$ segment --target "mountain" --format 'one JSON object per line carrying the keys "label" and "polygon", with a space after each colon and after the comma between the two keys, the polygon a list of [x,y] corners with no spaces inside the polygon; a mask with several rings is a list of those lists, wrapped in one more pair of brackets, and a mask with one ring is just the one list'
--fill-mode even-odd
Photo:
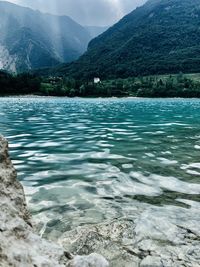
{"label": "mountain", "polygon": [[64,16],[57,16],[43,13],[9,3],[9,2],[0,1],[0,68],[16,72],[46,67],[51,67],[63,62],[69,62],[76,59],[86,51],[88,43],[91,39],[90,35],[86,29],[74,21],[70,17]]}
{"label": "mountain", "polygon": [[91,39],[92,39],[98,36],[104,32],[110,27],[106,26],[84,26],[85,28],[89,33],[91,37]]}
{"label": "mountain", "polygon": [[186,72],[200,72],[200,0],[149,0],[147,3],[133,11],[108,30],[90,42],[87,51],[79,60],[72,64],[63,66],[58,71],[77,78],[86,79],[98,76],[102,78],[107,78],[126,77],[142,75],[171,73]]}

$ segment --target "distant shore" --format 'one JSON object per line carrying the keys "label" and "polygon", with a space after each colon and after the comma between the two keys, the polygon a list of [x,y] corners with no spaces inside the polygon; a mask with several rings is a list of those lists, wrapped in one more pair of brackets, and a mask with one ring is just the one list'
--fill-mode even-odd
{"label": "distant shore", "polygon": [[17,98],[21,99],[36,98],[44,98],[49,99],[53,98],[72,99],[164,99],[200,99],[200,97],[175,97],[177,96],[171,97],[150,97],[143,96],[145,97],[135,96],[76,96],[72,97],[66,96],[53,96],[41,95],[33,94],[30,94],[26,95],[0,95],[0,98]]}

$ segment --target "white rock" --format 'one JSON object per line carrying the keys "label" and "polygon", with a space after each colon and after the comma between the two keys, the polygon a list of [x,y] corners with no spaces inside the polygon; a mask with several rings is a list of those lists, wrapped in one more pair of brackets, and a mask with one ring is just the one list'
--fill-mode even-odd
{"label": "white rock", "polygon": [[76,256],[69,265],[71,267],[108,267],[109,265],[109,264],[101,255],[94,253],[93,253],[88,256]]}
{"label": "white rock", "polygon": [[142,261],[140,264],[140,267],[163,267],[163,263],[162,265],[160,258],[158,257],[152,256],[148,256],[143,260]]}

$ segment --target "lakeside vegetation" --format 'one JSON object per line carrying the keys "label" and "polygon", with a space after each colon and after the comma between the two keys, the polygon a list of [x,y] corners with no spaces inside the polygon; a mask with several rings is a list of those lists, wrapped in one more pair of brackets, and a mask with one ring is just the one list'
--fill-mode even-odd
{"label": "lakeside vegetation", "polygon": [[33,94],[40,92],[41,84],[41,79],[39,76],[27,74],[23,74],[13,75],[9,73],[2,71],[0,71],[0,95],[6,95]]}
{"label": "lakeside vegetation", "polygon": [[185,98],[194,97],[200,97],[200,74],[184,74],[180,73],[176,75],[160,75],[156,76],[134,77],[123,79],[105,80],[95,84],[93,81],[81,81],[66,77],[40,77],[36,75],[26,74],[12,75],[6,72],[2,71],[0,73],[0,95],[23,95],[32,94],[48,96],[64,96],[73,97],[77,96],[82,97],[110,97],[114,96],[123,97],[129,96],[136,97],[187,97]]}

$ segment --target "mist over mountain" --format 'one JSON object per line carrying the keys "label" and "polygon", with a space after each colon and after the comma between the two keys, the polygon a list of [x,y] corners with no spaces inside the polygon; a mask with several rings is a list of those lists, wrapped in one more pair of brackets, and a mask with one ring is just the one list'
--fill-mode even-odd
{"label": "mist over mountain", "polygon": [[5,69],[9,71],[17,72],[46,67],[52,67],[63,62],[69,62],[78,58],[87,48],[88,43],[91,37],[87,29],[86,29],[74,21],[70,17],[64,16],[57,16],[48,14],[44,14],[38,11],[34,11],[28,8],[21,7],[4,1],[0,1],[0,69]]}
{"label": "mist over mountain", "polygon": [[104,33],[98,37],[92,40],[89,44],[88,51],[77,61],[69,66],[65,66],[59,69],[60,73],[65,73],[76,78],[89,79],[96,76],[103,78],[108,78],[125,77],[163,73],[192,72],[200,72],[200,0],[195,0],[191,1],[185,0],[149,0],[147,3],[133,11]]}
{"label": "mist over mountain", "polygon": [[125,15],[132,11],[138,6],[142,5],[146,0],[10,0],[8,1],[18,5],[28,7],[46,13],[57,15],[65,15],[69,16],[81,25],[103,26],[112,25],[121,19]]}
{"label": "mist over mountain", "polygon": [[107,26],[84,26],[85,28],[89,33],[92,38],[94,38],[98,36],[104,32],[110,27]]}

